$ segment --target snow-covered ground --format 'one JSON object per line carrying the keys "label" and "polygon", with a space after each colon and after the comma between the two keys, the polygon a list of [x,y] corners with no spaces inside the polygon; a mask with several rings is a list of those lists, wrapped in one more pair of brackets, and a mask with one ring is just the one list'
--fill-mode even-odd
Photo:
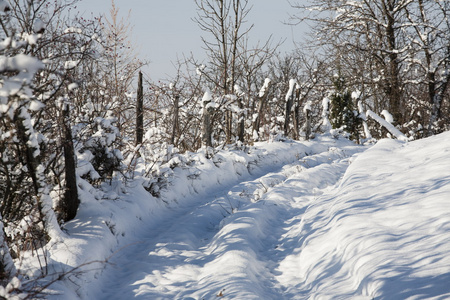
{"label": "snow-covered ground", "polygon": [[371,147],[357,146],[342,138],[318,137],[310,142],[260,143],[248,153],[236,151],[218,153],[212,161],[197,153],[195,169],[176,169],[170,188],[162,194],[162,200],[151,197],[136,181],[128,194],[122,195],[116,200],[84,200],[77,219],[65,225],[68,235],[63,244],[55,245],[51,251],[50,267],[67,269],[93,261],[107,259],[107,263],[91,263],[82,268],[85,272],[71,272],[65,279],[52,285],[50,289],[56,293],[51,299],[340,299],[450,299],[450,162],[450,132],[429,138],[407,143],[394,140],[383,140]]}

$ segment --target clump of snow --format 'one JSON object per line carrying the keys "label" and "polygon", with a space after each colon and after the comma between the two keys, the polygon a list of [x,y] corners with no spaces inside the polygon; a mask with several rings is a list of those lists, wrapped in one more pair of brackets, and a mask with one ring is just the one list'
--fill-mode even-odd
{"label": "clump of snow", "polygon": [[266,78],[264,82],[264,84],[260,90],[259,93],[259,97],[263,97],[265,95],[266,91],[269,87],[271,80],[268,78]]}
{"label": "clump of snow", "polygon": [[328,97],[324,97],[322,101],[322,123],[321,125],[323,132],[328,132],[331,130],[332,126],[329,119],[329,110],[330,100]]}
{"label": "clump of snow", "polygon": [[7,12],[11,10],[10,6],[8,2],[9,1],[4,0],[0,0],[0,12]]}
{"label": "clump of snow", "polygon": [[351,97],[353,100],[357,100],[360,99],[362,93],[360,92],[362,91],[357,90],[355,91],[353,91],[351,95]]}
{"label": "clump of snow", "polygon": [[305,104],[304,109],[303,107],[303,111],[306,115],[307,111],[311,111],[312,109],[311,110],[312,103],[309,99]]}
{"label": "clump of snow", "polygon": [[36,45],[38,41],[41,36],[41,34],[31,34],[25,33],[22,35],[22,39],[28,43],[30,45]]}
{"label": "clump of snow", "polygon": [[45,30],[46,26],[44,22],[41,19],[37,18],[36,18],[33,23],[33,31],[36,33],[43,33]]}
{"label": "clump of snow", "polygon": [[70,83],[68,86],[68,90],[71,91],[73,91],[79,88],[79,85],[76,83]]}
{"label": "clump of snow", "polygon": [[64,65],[64,69],[69,70],[74,68],[78,65],[80,61],[78,60],[69,60],[71,61],[66,61]]}
{"label": "clump of snow", "polygon": [[32,77],[40,68],[41,70],[44,66],[42,62],[36,58],[23,54],[18,54],[11,57],[0,56],[0,72],[11,71],[25,71],[32,74]]}
{"label": "clump of snow", "polygon": [[234,89],[236,96],[241,97],[245,94],[242,89],[238,84],[235,84],[234,87]]}
{"label": "clump of snow", "polygon": [[359,118],[361,118],[363,123],[363,127],[366,139],[370,140],[371,138],[372,140],[372,136],[369,129],[367,122],[367,117],[364,111],[362,101],[358,101],[358,108]]}
{"label": "clump of snow", "polygon": [[3,300],[4,299],[18,300],[26,298],[28,296],[25,294],[18,294],[15,292],[21,288],[21,282],[19,278],[15,277],[14,277],[5,285],[7,286],[0,285],[0,296]]}
{"label": "clump of snow", "polygon": [[391,124],[394,122],[393,116],[386,110],[383,110],[381,113],[381,114],[384,118],[385,120]]}
{"label": "clump of snow", "polygon": [[45,107],[45,105],[41,102],[37,100],[33,100],[31,101],[30,102],[29,109],[33,111],[38,111]]}
{"label": "clump of snow", "polygon": [[206,90],[203,96],[202,100],[204,103],[212,101],[212,98],[211,93],[209,89],[206,89]]}
{"label": "clump of snow", "polygon": [[294,79],[290,79],[289,84],[289,89],[287,93],[285,98],[287,102],[292,97],[295,90],[295,88],[297,84],[296,80]]}
{"label": "clump of snow", "polygon": [[[376,121],[385,128],[398,139],[404,141],[408,141],[409,139],[394,126],[391,123],[377,115],[377,114],[370,110],[368,110],[366,114],[369,118],[370,117]],[[385,114],[387,113],[387,118],[390,119],[388,115],[391,115],[385,111],[384,110]]]}
{"label": "clump of snow", "polygon": [[80,28],[74,27],[70,27],[64,30],[65,35],[66,34],[70,34],[73,33],[82,34],[83,32],[84,31]]}
{"label": "clump of snow", "polygon": [[196,73],[199,77],[200,76],[203,74],[204,70],[206,67],[204,64],[201,65],[196,68]]}

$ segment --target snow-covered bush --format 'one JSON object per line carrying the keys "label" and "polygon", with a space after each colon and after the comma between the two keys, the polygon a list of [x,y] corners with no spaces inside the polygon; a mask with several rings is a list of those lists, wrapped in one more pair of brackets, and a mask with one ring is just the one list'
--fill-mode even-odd
{"label": "snow-covered bush", "polygon": [[116,120],[112,115],[112,111],[107,111],[105,117],[96,117],[92,116],[90,108],[92,104],[88,102],[84,107],[87,113],[83,116],[83,120],[77,120],[83,122],[76,126],[76,130],[77,152],[80,160],[91,163],[95,171],[91,173],[82,175],[92,183],[98,180],[103,181],[112,178],[114,172],[123,170],[122,162],[123,158],[120,150],[119,150],[121,139],[119,131],[115,125]]}
{"label": "snow-covered bush", "polygon": [[189,163],[184,156],[180,154],[177,148],[167,142],[168,138],[167,134],[158,128],[150,128],[144,135],[143,143],[135,147],[134,152],[130,152],[129,157],[125,160],[125,164],[134,168],[129,168],[128,178],[132,178],[139,177],[143,179],[144,187],[154,196],[158,197],[161,190],[169,186],[173,170],[178,167],[183,168]]}
{"label": "snow-covered bush", "polygon": [[[77,67],[82,63],[93,58],[91,50],[96,38],[91,33],[95,31],[95,23],[87,24],[85,28],[66,28],[60,25],[70,23],[61,12],[72,4],[62,1],[30,1],[14,1],[6,14],[0,11],[0,17],[3,25],[0,34],[0,210],[2,226],[1,248],[2,256],[6,255],[5,246],[12,258],[18,262],[25,256],[31,254],[46,257],[46,246],[60,242],[65,235],[60,228],[60,224],[75,217],[79,201],[76,193],[78,188],[75,173],[76,166],[71,128],[78,108],[75,91],[82,74],[77,73]],[[104,146],[104,155],[110,158],[109,149],[114,155],[114,159],[120,159],[120,154],[109,148],[114,129],[111,124],[106,121],[98,124],[97,133],[91,139]],[[45,273],[46,261],[41,261],[41,268],[37,267],[33,275],[39,276]],[[74,200],[71,213],[67,214],[67,202]]]}
{"label": "snow-covered bush", "polygon": [[334,84],[335,88],[334,92],[330,96],[330,109],[329,120],[333,128],[339,131],[346,132],[349,134],[350,139],[358,141],[360,136],[359,132],[362,124],[362,120],[359,116],[359,112],[354,109],[351,92],[346,89],[344,80],[341,76],[337,75],[334,79]]}
{"label": "snow-covered bush", "polygon": [[[0,155],[1,159],[0,170],[0,196],[2,200],[0,212],[4,219],[6,233],[16,231],[15,245],[15,254],[23,248],[33,247],[48,240],[49,236],[49,228],[54,228],[53,233],[58,231],[54,213],[51,209],[52,205],[49,201],[49,181],[45,174],[45,164],[43,160],[44,155],[42,151],[45,147],[46,138],[36,128],[37,114],[45,106],[35,97],[33,81],[35,74],[45,66],[39,59],[18,52],[28,45],[27,41],[14,38],[5,40],[0,47],[0,117],[1,121],[0,126]],[[30,221],[27,228],[21,228],[20,224],[28,217]],[[41,241],[36,243],[36,239]],[[31,243],[27,247],[26,243]]]}

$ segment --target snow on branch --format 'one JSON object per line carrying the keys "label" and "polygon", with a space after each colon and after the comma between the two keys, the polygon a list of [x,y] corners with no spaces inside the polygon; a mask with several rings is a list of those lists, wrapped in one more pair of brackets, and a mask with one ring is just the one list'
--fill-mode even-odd
{"label": "snow on branch", "polygon": [[266,78],[263,86],[260,90],[259,93],[259,97],[263,97],[265,94],[267,90],[268,89],[271,82],[272,81],[268,78]]}
{"label": "snow on branch", "polygon": [[377,122],[384,127],[392,134],[398,139],[402,141],[408,141],[409,139],[402,133],[390,123],[384,119],[377,115],[377,114],[370,110],[368,110],[366,114],[368,118],[369,116]]}
{"label": "snow on branch", "polygon": [[289,85],[289,89],[286,95],[286,101],[290,101],[289,100],[292,96],[294,92],[295,88],[297,84],[297,81],[294,79],[290,79]]}

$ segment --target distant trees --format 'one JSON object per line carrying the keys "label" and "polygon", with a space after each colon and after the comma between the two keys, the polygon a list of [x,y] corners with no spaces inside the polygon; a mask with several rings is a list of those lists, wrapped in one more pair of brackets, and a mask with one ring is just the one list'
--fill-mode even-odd
{"label": "distant trees", "polygon": [[269,39],[264,45],[250,48],[248,44],[248,34],[253,26],[243,27],[251,10],[248,0],[195,0],[198,10],[198,14],[195,20],[201,29],[206,33],[208,37],[202,37],[204,48],[208,56],[208,63],[206,68],[197,68],[201,73],[205,84],[218,99],[217,103],[219,110],[215,110],[211,120],[219,126],[225,138],[225,144],[229,144],[237,139],[243,142],[246,135],[251,136],[253,132],[246,132],[246,128],[251,128],[251,123],[245,124],[246,116],[253,114],[255,105],[251,103],[258,92],[257,84],[262,84],[263,79],[261,68],[272,56],[276,47],[271,48]]}
{"label": "distant trees", "polygon": [[[409,93],[414,102],[411,106],[412,110],[419,106],[422,111],[419,121],[426,128],[424,135],[428,136],[441,131],[448,129],[449,113],[449,107],[450,53],[450,3],[447,1],[429,1],[417,0],[404,7],[407,21],[407,40],[410,44],[411,50],[411,55],[406,61],[411,70],[408,74],[407,78]],[[425,103],[421,103],[421,94],[423,90],[427,91],[425,98]]]}
{"label": "distant trees", "polygon": [[[348,85],[362,92],[365,106],[379,112],[384,109],[388,109],[394,117],[394,123],[419,136],[446,129],[445,121],[448,117],[441,114],[441,108],[449,109],[445,100],[448,89],[448,67],[449,23],[448,18],[450,7],[448,1],[414,1],[392,0],[368,1],[312,0],[307,4],[296,4],[299,21],[307,20],[313,23],[312,28],[317,39],[316,47],[323,48],[330,65],[334,65],[335,70],[340,69],[348,81]],[[429,90],[424,95],[423,90]]]}
{"label": "distant trees", "polygon": [[141,67],[146,63],[138,59],[137,54],[136,47],[131,44],[130,37],[132,32],[132,28],[129,22],[129,16],[126,18],[119,18],[119,9],[115,4],[114,0],[112,0],[110,10],[108,15],[104,15],[101,23],[102,33],[104,37],[102,44],[101,42],[102,49],[99,49],[102,54],[102,70],[104,86],[103,89],[109,99],[109,103],[114,111],[114,114],[117,118],[117,126],[121,134],[132,135],[133,131],[127,132],[128,128],[132,129],[131,126],[123,126],[126,124],[134,123],[135,104],[130,95],[130,91],[133,90],[132,84],[136,82],[136,78]]}

